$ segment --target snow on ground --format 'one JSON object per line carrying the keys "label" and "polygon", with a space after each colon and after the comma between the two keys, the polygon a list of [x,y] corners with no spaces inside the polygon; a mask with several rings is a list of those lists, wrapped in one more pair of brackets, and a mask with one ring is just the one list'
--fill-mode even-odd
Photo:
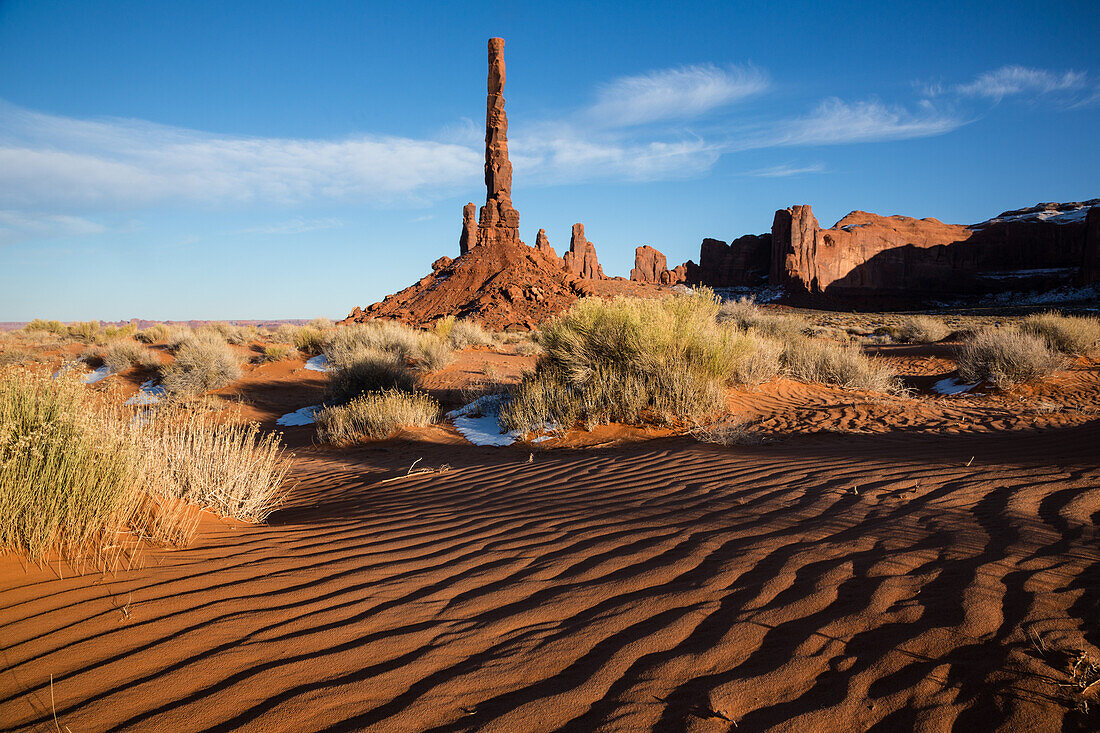
{"label": "snow on ground", "polygon": [[[466,406],[446,413],[445,418],[451,420],[457,431],[465,437],[471,444],[482,446],[504,446],[513,444],[522,438],[522,433],[515,431],[506,431],[499,421],[499,409],[502,397],[498,395],[484,395]],[[545,425],[536,432],[547,433],[560,432],[558,425]],[[540,442],[550,439],[554,435],[541,435],[530,442]]]}
{"label": "snow on ground", "polygon": [[137,393],[124,402],[125,405],[151,405],[159,402],[161,397],[166,394],[165,389],[153,380],[147,380],[141,386],[138,393]]}
{"label": "snow on ground", "polygon": [[305,368],[309,370],[321,372],[328,372],[328,362],[325,356],[323,354],[312,357],[305,362]]}
{"label": "snow on ground", "polygon": [[303,426],[315,423],[314,415],[321,407],[321,405],[311,405],[300,409],[282,416],[276,420],[276,424],[282,426]]}
{"label": "snow on ground", "polygon": [[1025,221],[1029,220],[1040,221],[1061,225],[1085,221],[1090,206],[1084,205],[1077,208],[1066,210],[1049,209],[1022,213],[991,219],[971,227],[975,229],[982,228],[991,224],[1015,221]]}
{"label": "snow on ground", "polygon": [[967,393],[979,386],[979,383],[965,383],[954,377],[949,377],[938,381],[933,385],[932,390],[937,393],[943,395],[953,395]]}
{"label": "snow on ground", "polygon": [[107,366],[105,365],[98,368],[92,372],[87,374],[82,377],[82,381],[89,384],[98,382],[110,376],[114,372]]}

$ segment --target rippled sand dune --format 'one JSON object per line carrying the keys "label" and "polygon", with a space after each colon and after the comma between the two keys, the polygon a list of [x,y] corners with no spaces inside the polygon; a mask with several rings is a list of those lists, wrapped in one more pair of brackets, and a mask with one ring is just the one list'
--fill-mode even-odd
{"label": "rippled sand dune", "polygon": [[[1052,429],[967,435],[817,435],[752,448],[707,446],[676,438],[597,451],[530,452],[396,441],[339,453],[306,447],[298,454],[294,500],[263,528],[208,521],[191,549],[147,553],[142,568],[113,575],[68,578],[2,558],[0,720],[13,729],[55,730],[53,717],[73,731],[370,730],[502,731],[775,730],[1058,730],[1090,727],[1066,683],[1069,654],[1100,642],[1100,550],[1095,523],[1100,507],[1100,421]],[[420,457],[422,465],[452,464],[449,472],[389,481]]]}

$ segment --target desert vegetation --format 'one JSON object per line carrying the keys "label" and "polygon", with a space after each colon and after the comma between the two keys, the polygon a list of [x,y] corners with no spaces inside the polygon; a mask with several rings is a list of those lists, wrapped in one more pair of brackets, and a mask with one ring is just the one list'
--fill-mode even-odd
{"label": "desert vegetation", "polygon": [[146,369],[157,369],[160,364],[160,359],[156,354],[140,344],[130,339],[121,339],[112,343],[103,351],[102,356],[103,363],[114,373],[122,372],[133,366],[139,366]]}
{"label": "desert vegetation", "polygon": [[345,404],[326,407],[315,415],[319,439],[337,445],[347,445],[363,439],[382,439],[390,436],[401,427],[421,427],[433,423],[438,417],[440,409],[438,403],[425,393],[404,391],[396,388],[362,393]]}
{"label": "desert vegetation", "polygon": [[226,342],[210,333],[187,335],[175,344],[175,361],[161,367],[161,383],[169,393],[178,395],[197,394],[228,385],[240,377],[240,358]]}
{"label": "desert vegetation", "polygon": [[263,347],[263,360],[267,362],[276,362],[288,360],[294,356],[296,352],[294,348],[287,344],[272,344]]}
{"label": "desert vegetation", "polygon": [[956,359],[959,376],[969,382],[987,381],[996,386],[1002,388],[1048,376],[1064,364],[1064,358],[1049,347],[1046,339],[1012,326],[998,327],[986,327],[965,340],[957,350]]}
{"label": "desert vegetation", "polygon": [[925,315],[915,315],[904,318],[897,332],[898,339],[906,343],[923,344],[938,342],[948,336],[951,331],[943,321],[934,317]]}
{"label": "desert vegetation", "polygon": [[245,520],[260,521],[279,502],[287,465],[276,438],[258,436],[255,426],[215,422],[206,416],[164,415],[139,420],[107,396],[90,391],[71,373],[51,378],[45,371],[10,369],[0,374],[0,547],[23,552],[38,562],[54,552],[77,565],[89,564],[102,569],[110,567],[142,541],[185,542],[193,530],[195,515],[187,506],[196,505]]}
{"label": "desert vegetation", "polygon": [[1069,355],[1090,355],[1096,352],[1100,346],[1100,319],[1086,316],[1064,316],[1056,311],[1028,316],[1020,324],[1020,330],[1042,338],[1051,349]]}

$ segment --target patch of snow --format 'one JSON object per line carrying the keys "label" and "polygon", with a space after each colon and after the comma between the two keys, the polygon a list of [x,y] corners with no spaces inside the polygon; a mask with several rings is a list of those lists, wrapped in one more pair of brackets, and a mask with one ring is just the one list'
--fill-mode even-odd
{"label": "patch of snow", "polygon": [[942,308],[952,308],[982,306],[1010,306],[1067,304],[1100,299],[1100,289],[1095,286],[1072,287],[1067,286],[1051,290],[1023,292],[1019,291],[1012,291],[990,294],[980,298],[969,298],[950,301],[932,301],[931,305]]}
{"label": "patch of snow", "polygon": [[938,381],[933,385],[932,390],[937,393],[943,395],[954,395],[969,392],[978,386],[978,383],[965,383],[954,377],[949,377]]}
{"label": "patch of snow", "polygon": [[98,382],[112,375],[113,371],[107,366],[105,365],[98,368],[92,372],[87,374],[82,377],[82,381],[89,384]]}
{"label": "patch of snow", "polygon": [[1008,279],[1023,278],[1041,276],[1057,276],[1068,277],[1072,275],[1076,272],[1076,268],[1041,268],[1037,269],[1018,270],[978,273],[978,277],[989,279]]}
{"label": "patch of snow", "polygon": [[513,444],[520,438],[520,434],[514,431],[505,432],[499,422],[498,415],[494,413],[477,417],[457,417],[452,420],[457,431],[465,437],[472,444],[482,446],[504,446]]}
{"label": "patch of snow", "polygon": [[487,394],[462,407],[444,414],[447,419],[451,419],[468,416],[472,414],[479,413],[484,414],[490,412],[494,414],[498,411],[501,400],[500,395],[491,394]]}
{"label": "patch of snow", "polygon": [[165,389],[160,385],[155,383],[155,380],[148,380],[141,385],[138,393],[125,401],[124,405],[150,405],[158,403],[161,397],[165,395]]}
{"label": "patch of snow", "polygon": [[304,367],[309,370],[321,372],[328,372],[328,362],[326,357],[322,354],[313,357],[307,360]]}
{"label": "patch of snow", "polygon": [[303,426],[315,423],[314,414],[322,407],[319,405],[311,405],[287,414],[285,414],[276,420],[276,424],[282,426]]}
{"label": "patch of snow", "polygon": [[972,226],[971,229],[978,229],[994,224],[1015,221],[1041,221],[1061,225],[1085,221],[1090,206],[1081,206],[1073,209],[1065,210],[1049,209],[1022,213],[991,219]]}

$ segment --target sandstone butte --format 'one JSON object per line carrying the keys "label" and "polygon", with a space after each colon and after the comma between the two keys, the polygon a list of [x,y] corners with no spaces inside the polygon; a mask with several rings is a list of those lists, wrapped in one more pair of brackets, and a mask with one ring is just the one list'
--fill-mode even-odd
{"label": "sandstone butte", "polygon": [[934,218],[919,219],[853,211],[830,228],[821,227],[808,204],[776,210],[770,233],[740,236],[729,243],[708,237],[702,241],[698,265],[691,260],[669,270],[664,254],[646,244],[637,248],[629,280],[606,277],[581,222],[573,225],[569,249],[559,258],[542,228],[530,248],[519,237],[520,216],[512,202],[512,167],[509,157],[504,92],[506,80],[503,38],[488,41],[488,63],[484,177],[487,197],[479,212],[473,202],[463,206],[458,258],[442,256],[432,263],[432,271],[412,285],[364,309],[357,306],[342,323],[384,318],[425,326],[445,316],[473,319],[492,329],[529,329],[567,308],[578,296],[653,295],[678,284],[710,286],[714,288],[780,286],[789,301],[823,305],[906,305],[928,299],[1012,291],[1048,289],[1064,285],[1100,283],[1100,199],[1069,203],[1049,203],[1003,213],[985,222],[968,226],[946,224]]}

